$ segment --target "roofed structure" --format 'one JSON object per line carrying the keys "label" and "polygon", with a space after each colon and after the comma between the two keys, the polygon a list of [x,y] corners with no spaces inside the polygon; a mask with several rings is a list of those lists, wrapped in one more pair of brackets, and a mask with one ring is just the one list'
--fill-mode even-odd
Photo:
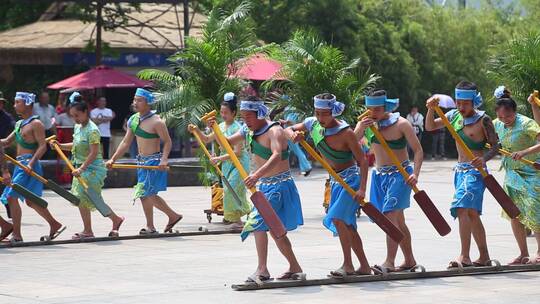
{"label": "roofed structure", "polygon": [[[87,23],[77,20],[51,20],[55,17],[53,4],[42,17],[40,21],[24,26],[6,31],[0,33],[0,65],[15,64],[38,64],[43,65],[70,64],[66,61],[77,60],[72,57],[86,48],[91,40],[95,40],[95,23]],[[105,44],[116,51],[122,52],[153,54],[164,53],[169,54],[183,48],[183,6],[174,4],[145,4],[140,4],[140,11],[133,11],[127,14],[128,23],[112,31],[103,31],[102,37]],[[206,20],[206,16],[193,12],[190,16],[190,36],[201,36],[202,26]],[[155,65],[160,65],[156,61],[162,61],[166,58],[153,58]],[[126,58],[124,64],[118,64],[129,66],[130,59]],[[152,58],[146,59],[152,65]],[[110,64],[105,60],[105,64]]]}

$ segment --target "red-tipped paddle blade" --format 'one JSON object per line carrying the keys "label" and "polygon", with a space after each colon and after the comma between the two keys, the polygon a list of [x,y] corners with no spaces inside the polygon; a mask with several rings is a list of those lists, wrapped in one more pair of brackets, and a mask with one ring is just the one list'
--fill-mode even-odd
{"label": "red-tipped paddle blade", "polygon": [[403,240],[404,236],[402,232],[382,213],[374,206],[371,203],[367,202],[362,206],[362,210],[366,213],[365,214],[369,216],[373,222],[377,224],[386,234],[396,242],[399,243]]}
{"label": "red-tipped paddle blade", "polygon": [[483,178],[486,186],[491,193],[506,213],[510,218],[514,218],[519,217],[520,211],[509,196],[507,194],[496,180],[491,174],[489,174]]}
{"label": "red-tipped paddle blade", "polygon": [[428,219],[429,219],[433,226],[441,236],[445,236],[452,230],[432,201],[424,190],[421,190],[414,194],[414,198]]}
{"label": "red-tipped paddle blade", "polygon": [[250,198],[256,208],[261,215],[264,221],[269,228],[271,234],[277,239],[284,237],[287,233],[286,229],[273,208],[267,199],[262,192],[257,191],[252,194]]}

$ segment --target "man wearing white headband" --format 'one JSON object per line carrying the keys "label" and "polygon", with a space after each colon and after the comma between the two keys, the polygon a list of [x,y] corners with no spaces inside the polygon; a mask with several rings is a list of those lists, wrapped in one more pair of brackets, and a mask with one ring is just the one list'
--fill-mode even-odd
{"label": "man wearing white headband", "polygon": [[[43,124],[38,118],[38,116],[32,116],[33,105],[35,101],[35,94],[24,92],[17,92],[14,106],[16,113],[23,118],[16,123],[14,131],[6,138],[1,140],[1,144],[5,147],[8,146],[15,141],[17,145],[17,155],[16,159],[23,164],[31,168],[40,175],[44,174],[39,160],[47,150],[45,138],[45,129]],[[19,204],[19,200],[25,200],[27,205],[32,208],[42,217],[46,220],[50,227],[49,235],[52,240],[66,228],[52,216],[48,209],[40,206],[24,198],[23,196],[10,187],[6,187],[0,199],[3,204],[9,205],[10,210],[13,221],[13,229],[11,242],[22,242],[21,225],[22,210]],[[12,182],[20,185],[29,190],[34,194],[40,197],[42,196],[43,184],[16,165],[13,173]],[[5,237],[8,235],[1,235]]]}
{"label": "man wearing white headband", "polygon": [[[411,186],[416,185],[423,159],[423,150],[414,129],[409,121],[402,117],[395,111],[399,105],[399,99],[388,99],[385,90],[374,90],[365,97],[365,103],[371,114],[356,125],[355,132],[359,139],[365,136],[375,155],[376,163],[376,169],[372,171],[370,194],[370,202],[389,218],[404,234],[404,239],[399,244],[387,236],[387,255],[385,260],[382,264],[373,266],[373,270],[378,274],[393,271],[408,271],[416,266],[416,261],[413,254],[411,236],[405,220],[404,210],[410,207]],[[375,125],[387,143],[410,176],[408,180],[405,180],[369,127]],[[400,247],[404,257],[404,262],[396,268],[395,263],[398,247]],[[414,168],[408,158],[407,143],[414,152]]]}
{"label": "man wearing white headband", "polygon": [[[258,100],[256,96],[251,96],[241,101],[240,108],[241,116],[246,124],[238,132],[226,138],[232,146],[240,144],[244,141],[250,146],[255,169],[244,181],[247,188],[255,187],[259,182],[259,190],[265,195],[288,232],[295,229],[300,225],[303,225],[303,219],[300,198],[289,168],[289,153],[287,149],[288,142],[283,129],[278,122],[273,122],[267,119],[268,110],[263,101]],[[267,281],[271,278],[267,267],[268,227],[254,206],[245,224],[241,236],[242,240],[246,239],[250,233],[254,234],[258,257],[258,266],[254,274],[248,278],[248,282]],[[293,251],[289,238],[285,236],[275,240],[277,246],[289,263],[289,269],[277,279],[301,279],[305,277]],[[216,120],[209,120],[207,125],[212,126]]]}
{"label": "man wearing white headband", "polygon": [[[314,97],[315,116],[307,118],[302,122],[286,129],[287,134],[291,141],[300,142],[303,138],[302,132],[308,132],[313,140],[316,148],[348,185],[358,190],[354,199],[338,182],[331,178],[331,199],[326,216],[323,220],[323,225],[335,235],[339,237],[343,253],[343,264],[336,270],[330,272],[331,276],[341,278],[351,275],[360,274],[360,275],[371,274],[370,267],[362,246],[362,242],[357,230],[356,216],[359,206],[358,200],[364,200],[367,182],[368,165],[361,147],[349,125],[345,122],[336,118],[344,112],[345,105],[337,101],[334,95],[326,93]],[[360,267],[355,271],[351,255],[351,248],[360,262]],[[356,164],[360,163],[360,169]]]}
{"label": "man wearing white headband", "polygon": [[[491,118],[477,108],[482,105],[482,98],[475,84],[467,81],[462,81],[455,87],[455,97],[457,108],[447,112],[446,116],[458,134],[475,156],[474,160],[470,160],[460,146],[456,144],[458,153],[458,163],[454,169],[455,173],[454,181],[455,193],[450,210],[453,217],[459,219],[459,227],[461,243],[461,252],[457,259],[450,262],[449,268],[456,268],[461,266],[486,266],[490,258],[488,251],[485,231],[480,216],[482,212],[483,197],[485,186],[482,175],[477,168],[481,167],[486,168],[486,162],[495,156],[498,152],[498,138]],[[438,99],[432,97],[427,100],[426,105],[428,109],[426,116],[426,130],[431,131],[445,127],[440,117],[435,120],[433,107],[438,105]],[[471,236],[473,236],[481,255],[476,261],[472,262],[470,256],[470,250]],[[485,143],[491,144],[491,149],[485,152]]]}
{"label": "man wearing white headband", "polygon": [[[157,193],[166,190],[167,184],[167,178],[168,158],[172,146],[172,142],[165,123],[156,113],[151,107],[156,101],[155,96],[149,91],[138,87],[134,96],[133,107],[137,113],[131,116],[127,122],[127,131],[125,136],[114,154],[109,161],[105,164],[110,170],[116,160],[125,154],[134,139],[136,139],[139,152],[137,159],[138,165],[159,166],[161,170],[138,169],[134,200],[140,198],[146,219],[146,226],[140,230],[140,234],[154,234],[158,232],[154,225],[153,210],[154,207],[166,214],[168,217],[168,222],[164,229],[165,233],[172,232],[172,228],[181,220],[183,216],[172,209],[169,206]],[[160,142],[163,142],[163,150],[161,153]]]}

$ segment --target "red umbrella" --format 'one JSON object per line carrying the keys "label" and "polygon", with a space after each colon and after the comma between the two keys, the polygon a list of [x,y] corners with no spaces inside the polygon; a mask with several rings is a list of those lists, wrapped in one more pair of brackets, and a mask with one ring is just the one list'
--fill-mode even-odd
{"label": "red umbrella", "polygon": [[282,64],[276,61],[266,57],[266,55],[262,54],[256,54],[248,58],[240,60],[234,64],[234,68],[230,68],[229,71],[231,77],[235,77],[244,79],[255,80],[267,80],[272,78],[280,80],[286,79],[280,75],[275,73],[281,70]]}
{"label": "red umbrella", "polygon": [[136,77],[114,69],[110,67],[101,65],[85,72],[73,76],[48,86],[49,89],[60,89],[71,88],[86,89],[109,88],[132,88],[143,87],[151,85],[151,82],[146,81],[139,79]]}

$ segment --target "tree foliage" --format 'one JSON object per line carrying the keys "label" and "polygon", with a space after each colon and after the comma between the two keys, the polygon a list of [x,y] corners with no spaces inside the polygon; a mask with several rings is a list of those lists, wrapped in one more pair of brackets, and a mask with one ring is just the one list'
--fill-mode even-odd
{"label": "tree foliage", "polygon": [[519,111],[523,113],[531,114],[529,105],[526,98],[535,90],[539,90],[540,86],[540,32],[530,32],[526,34],[518,36],[503,45],[498,50],[491,58],[489,62],[489,75],[499,83],[505,85],[511,92],[519,107]]}
{"label": "tree foliage", "polygon": [[29,1],[25,0],[24,1],[18,0],[2,0],[0,3],[0,31],[6,30],[37,21],[42,14],[50,5],[54,0]]}
{"label": "tree foliage", "polygon": [[141,71],[138,77],[154,81],[159,96],[158,109],[169,122],[185,130],[188,123],[199,123],[199,117],[210,110],[219,110],[223,94],[230,91],[237,92],[242,88],[242,80],[231,77],[231,68],[238,60],[259,52],[263,52],[272,47],[272,45],[257,47],[255,33],[248,14],[252,8],[250,1],[246,1],[231,10],[215,8],[209,13],[208,21],[204,27],[202,38],[189,38],[187,42],[187,48],[170,57],[171,67],[174,71],[173,74],[160,70],[151,69]]}
{"label": "tree foliage", "polygon": [[360,102],[368,89],[373,88],[379,77],[359,67],[360,59],[348,61],[344,53],[340,50],[325,43],[316,35],[310,32],[299,31],[294,33],[291,39],[285,43],[277,52],[273,53],[273,57],[282,62],[283,66],[280,76],[284,76],[287,80],[277,80],[269,81],[265,86],[269,88],[279,87],[287,98],[277,98],[285,106],[292,106],[297,109],[299,113],[309,116],[313,113],[313,96],[323,93],[333,93],[338,100],[346,104],[346,108],[343,117],[352,122],[362,109]]}

